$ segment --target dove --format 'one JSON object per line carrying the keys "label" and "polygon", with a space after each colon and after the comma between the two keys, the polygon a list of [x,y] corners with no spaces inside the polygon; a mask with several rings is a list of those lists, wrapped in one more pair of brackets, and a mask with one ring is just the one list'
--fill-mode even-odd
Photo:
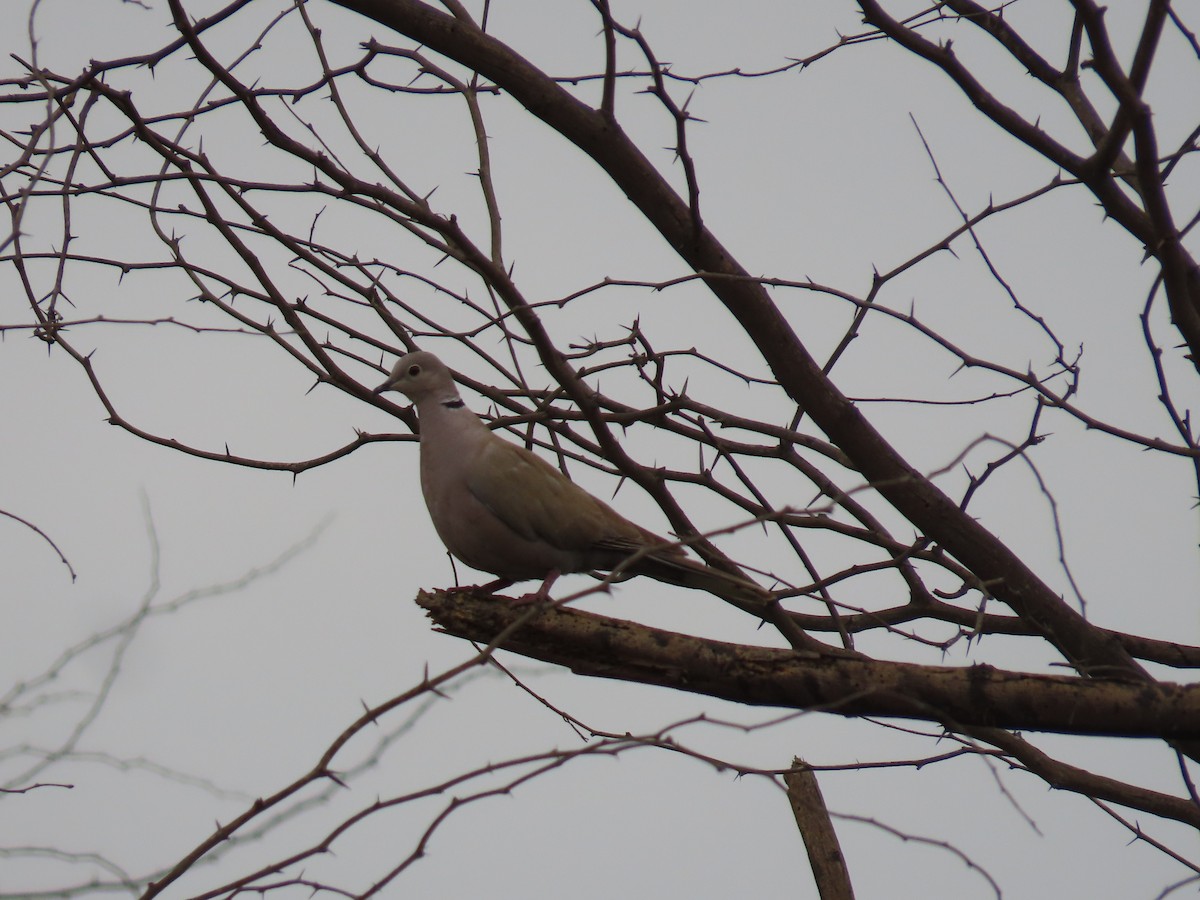
{"label": "dove", "polygon": [[753,582],[691,560],[680,546],[632,523],[534,453],[495,434],[463,403],[449,369],[432,353],[421,351],[406,354],[396,363],[389,378],[372,392],[399,391],[414,403],[420,422],[420,483],[430,518],[441,541],[453,556],[470,567],[497,576],[501,581],[490,588],[538,578],[543,583],[527,600],[547,600],[551,585],[561,574],[618,570],[620,575],[644,575],[671,584],[704,590],[739,604],[761,604],[771,599],[771,594]]}

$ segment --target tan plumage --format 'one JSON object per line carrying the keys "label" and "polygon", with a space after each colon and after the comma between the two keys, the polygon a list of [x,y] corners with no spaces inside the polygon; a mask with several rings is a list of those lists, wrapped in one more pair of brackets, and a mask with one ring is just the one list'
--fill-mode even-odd
{"label": "tan plumage", "polygon": [[760,603],[770,596],[756,584],[690,560],[682,548],[632,523],[574,483],[537,455],[494,434],[462,403],[448,368],[432,353],[418,351],[402,357],[376,393],[394,389],[408,396],[416,406],[420,422],[420,473],[422,490],[434,528],[449,551],[465,564],[508,581],[543,579],[536,596],[544,598],[558,574],[621,568],[622,573],[646,575],[665,582],[702,589],[741,603]]}

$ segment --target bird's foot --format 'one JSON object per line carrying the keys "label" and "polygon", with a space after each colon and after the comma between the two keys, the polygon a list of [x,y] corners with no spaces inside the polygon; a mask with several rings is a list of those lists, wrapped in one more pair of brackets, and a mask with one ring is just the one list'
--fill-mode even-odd
{"label": "bird's foot", "polygon": [[522,606],[537,603],[544,603],[551,600],[549,593],[551,587],[558,577],[560,573],[556,570],[552,570],[545,577],[544,581],[536,591],[528,593],[517,598],[512,601],[514,605]]}

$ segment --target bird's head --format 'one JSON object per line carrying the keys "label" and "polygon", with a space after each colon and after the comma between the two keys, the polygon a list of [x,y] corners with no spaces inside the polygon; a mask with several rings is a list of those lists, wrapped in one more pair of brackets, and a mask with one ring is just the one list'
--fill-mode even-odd
{"label": "bird's head", "polygon": [[399,359],[387,380],[372,391],[377,395],[389,390],[396,390],[406,395],[410,400],[419,405],[425,399],[444,400],[458,396],[450,371],[434,354],[424,351],[418,351],[406,355]]}

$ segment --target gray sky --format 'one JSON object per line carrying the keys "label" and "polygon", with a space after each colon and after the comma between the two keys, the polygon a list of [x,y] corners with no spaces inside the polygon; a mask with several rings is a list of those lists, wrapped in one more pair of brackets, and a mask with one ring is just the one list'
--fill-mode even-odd
{"label": "gray sky", "polygon": [[[109,425],[79,366],[21,332],[0,343],[0,402],[5,428],[0,508],[35,522],[59,545],[80,577],[74,584],[47,544],[15,522],[1,520],[0,687],[34,677],[66,647],[122,620],[153,590],[154,605],[245,577],[320,530],[314,544],[279,569],[147,621],[128,649],[114,693],[77,748],[103,757],[66,759],[41,778],[76,785],[2,798],[0,848],[43,846],[103,855],[136,875],[177,859],[248,802],[297,778],[362,710],[469,656],[469,646],[433,632],[411,597],[453,579],[418,492],[415,444],[381,442],[299,477],[219,465],[151,445]],[[870,43],[836,53],[801,74],[708,82],[692,99],[691,148],[700,170],[706,222],[752,272],[866,292],[874,269],[889,270],[955,227],[909,114],[916,118],[959,202],[972,211],[1044,185],[1055,173],[980,118],[944,81],[896,49]],[[542,896],[815,897],[786,798],[772,784],[649,747],[614,758],[585,759],[453,815],[387,897]],[[1186,873],[1082,798],[1047,791],[1041,781],[967,758],[932,766],[830,773],[820,780],[837,824],[859,897],[993,897],[989,884],[943,845],[951,844],[994,877],[1008,899],[1062,896],[1150,897]],[[180,328],[108,325],[77,330],[119,411],[142,428],[206,448],[289,462],[322,455],[367,432],[404,431],[398,419],[321,386],[261,338],[190,333]],[[1093,622],[1196,644],[1197,530],[1185,465],[1091,433],[1063,416],[1047,416],[1034,461],[1054,489],[1071,564]],[[1081,405],[1130,429],[1170,438],[1137,324],[1152,275],[1134,241],[1102,218],[1083,191],[1063,191],[981,228],[990,255],[1022,301],[1047,319],[1069,349],[1085,347]],[[507,102],[484,102],[504,217],[505,253],[530,298],[552,300],[607,277],[655,280],[681,275],[682,265],[584,156]],[[327,806],[182,881],[167,896],[183,897],[307,844],[355,809],[485,763],[582,743],[558,717],[499,676],[466,682]],[[940,469],[984,432],[1019,438],[1020,409],[1012,415],[869,402],[869,397],[973,395],[990,384],[896,325],[870,324],[840,367],[839,385],[920,469]],[[766,69],[814,52],[861,27],[847,4],[685,4],[614,4],[681,73]],[[1011,305],[964,240],[890,284],[881,300],[899,311],[913,306],[955,341],[1016,368],[1049,362],[1049,344]],[[750,731],[697,723],[677,735],[694,750],[748,765],[783,768],[797,754],[818,765],[926,757],[949,745],[815,713]],[[397,95],[363,122],[405,175],[472,229],[480,225],[474,155],[459,107]],[[611,337],[638,314],[648,333],[764,368],[731,334],[725,312],[698,286],[660,292],[615,288],[549,318],[559,336]],[[779,716],[695,696],[582,678],[545,667],[529,680],[547,699],[599,729],[640,734],[699,714],[753,726]],[[42,65],[75,72],[89,60],[146,52],[166,40],[164,5],[46,1],[36,19]],[[587,4],[496,4],[494,30],[550,72],[593,72],[603,65],[596,16]],[[598,612],[731,641],[771,641],[711,598],[638,581],[583,604]],[[448,795],[375,817],[306,871],[359,890],[409,850]],[[1048,509],[1026,469],[1011,466],[973,510],[1064,594]],[[69,282],[80,316],[206,318],[179,279],[87,269]],[[1160,744],[1038,737],[1037,744],[1074,762],[1176,792],[1174,760]],[[17,748],[57,746],[87,703],[70,695],[0,720],[0,774],[11,778],[32,760]],[[1196,61],[1172,32],[1149,90],[1165,138],[1193,126]],[[781,304],[820,359],[848,322],[848,307],[810,293],[780,291]],[[25,857],[0,865],[0,896],[89,880],[92,866]],[[346,221],[321,224],[325,239],[345,227],[347,249],[419,269],[437,260],[412,242]],[[665,171],[672,137],[650,98],[621,96],[627,126]],[[265,175],[273,163],[231,114],[228,135],[210,125],[205,150]],[[73,224],[79,253],[124,252],[143,236],[84,212]],[[987,59],[1009,103],[1053,127],[1063,120],[1024,76]],[[314,3],[330,51],[347,59],[378,27]],[[204,83],[181,54],[135,91],[194,97]],[[70,665],[57,689],[95,691],[110,654],[97,649]],[[24,226],[29,246],[50,247],[62,236],[53,202],[32,208]],[[690,389],[732,407],[752,396],[739,382],[697,373]],[[0,323],[29,320],[11,266],[0,269]],[[626,485],[613,503],[648,528],[667,528],[649,500]],[[285,83],[290,45],[281,33],[251,64]],[[1041,670],[1056,661],[1043,644],[1016,642],[1003,664]],[[770,547],[745,532],[722,543],[734,556],[769,563]],[[297,296],[314,288],[281,257],[264,260]],[[220,785],[223,794],[147,770],[141,760]],[[960,643],[946,665],[996,660],[987,641],[978,656]],[[1177,172],[1180,198],[1200,196],[1194,163]],[[578,479],[607,499],[614,483],[584,469]],[[697,519],[713,527],[729,522],[729,510],[699,508]],[[1190,851],[1180,830],[1154,823],[1155,835]],[[1001,451],[993,443],[967,459],[974,473]],[[1178,380],[1180,406],[1196,403],[1195,378]],[[1174,344],[1160,301],[1154,318],[1161,344]],[[307,218],[326,201],[298,197],[295,212]],[[646,462],[676,450],[632,443]],[[11,30],[5,49],[27,54],[27,37]],[[252,29],[241,25],[227,46],[243,48]],[[474,361],[446,350],[447,362],[470,371]],[[365,751],[356,742],[346,750],[345,769]],[[1012,11],[1022,26],[1043,12]],[[961,491],[961,469],[942,482]]]}

